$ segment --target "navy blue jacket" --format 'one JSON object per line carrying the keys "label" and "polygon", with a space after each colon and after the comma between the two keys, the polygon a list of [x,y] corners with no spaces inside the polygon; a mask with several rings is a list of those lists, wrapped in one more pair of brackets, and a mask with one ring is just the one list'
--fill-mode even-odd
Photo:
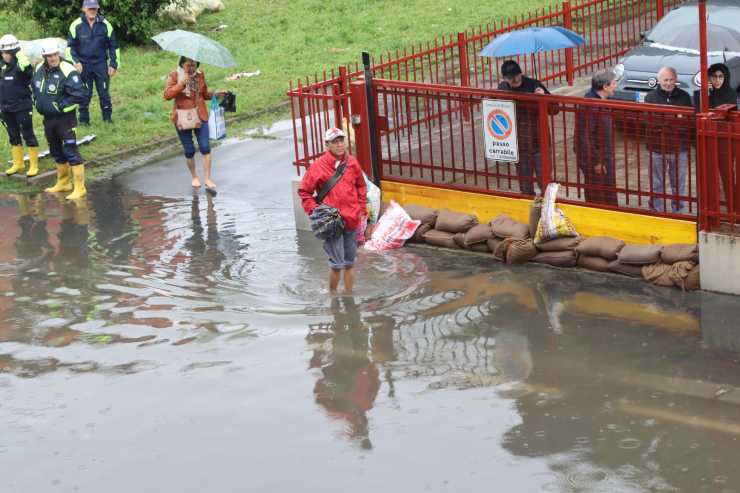
{"label": "navy blue jacket", "polygon": [[96,64],[107,63],[117,71],[119,64],[119,54],[118,43],[111,23],[99,14],[91,27],[83,13],[70,25],[68,36],[68,45],[72,59],[75,63],[90,64]]}
{"label": "navy blue jacket", "polygon": [[57,68],[49,69],[45,62],[40,63],[36,69],[33,79],[33,90],[35,105],[39,113],[47,117],[58,116],[75,111],[80,103],[86,101],[87,92],[81,78],[73,65],[63,59]]}
{"label": "navy blue jacket", "polygon": [[31,111],[33,107],[32,103],[31,82],[33,75],[33,68],[27,57],[23,53],[18,53],[14,61],[9,64],[5,64],[0,57],[0,111],[13,112]]}

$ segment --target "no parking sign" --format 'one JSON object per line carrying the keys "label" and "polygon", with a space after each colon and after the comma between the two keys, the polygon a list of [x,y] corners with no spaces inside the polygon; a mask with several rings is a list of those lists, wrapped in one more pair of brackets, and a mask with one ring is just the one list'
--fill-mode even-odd
{"label": "no parking sign", "polygon": [[507,100],[483,100],[483,125],[484,129],[486,158],[498,161],[509,162],[519,162],[515,102]]}

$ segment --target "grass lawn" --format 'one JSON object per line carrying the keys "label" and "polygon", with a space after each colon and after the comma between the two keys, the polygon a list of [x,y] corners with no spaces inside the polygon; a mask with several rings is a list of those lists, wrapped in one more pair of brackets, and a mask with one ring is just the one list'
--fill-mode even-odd
{"label": "grass lawn", "polygon": [[[225,0],[226,11],[215,14],[203,14],[196,27],[183,29],[197,30],[217,40],[230,49],[238,66],[229,70],[203,66],[210,89],[231,90],[237,94],[238,114],[247,114],[270,107],[284,99],[289,80],[336,67],[343,63],[359,61],[361,51],[366,50],[375,55],[431,40],[436,36],[461,31],[466,28],[524,13],[528,10],[551,4],[549,0],[421,0],[345,0],[341,3],[322,0]],[[166,75],[176,67],[177,56],[159,50],[153,43],[144,47],[125,47],[122,51],[121,70],[111,83],[114,108],[114,126],[102,125],[96,95],[92,104],[92,127],[80,129],[78,136],[94,132],[98,137],[94,143],[82,147],[82,156],[88,158],[136,147],[153,139],[175,134],[169,118],[172,103],[161,99]],[[13,31],[21,40],[61,34],[44,32],[41,27],[15,13],[4,14],[0,19],[0,34]],[[261,70],[260,76],[234,81],[225,81],[228,75],[237,72],[252,72]],[[0,152],[3,162],[9,159],[9,147],[6,135],[0,133]],[[17,182],[1,177],[0,190],[26,188]],[[39,114],[34,114],[38,135],[41,139],[42,150],[46,148]],[[245,120],[230,129],[230,136],[253,123]],[[42,169],[50,169],[54,166],[49,158],[42,160]],[[221,31],[212,31],[221,24],[228,26]],[[173,27],[163,23],[163,30]]]}

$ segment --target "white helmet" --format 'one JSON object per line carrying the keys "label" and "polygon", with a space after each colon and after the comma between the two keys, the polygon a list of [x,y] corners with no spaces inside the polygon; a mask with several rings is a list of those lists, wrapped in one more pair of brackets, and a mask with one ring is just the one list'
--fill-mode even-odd
{"label": "white helmet", "polygon": [[14,51],[20,49],[20,44],[18,40],[14,35],[10,34],[6,34],[0,38],[0,51]]}
{"label": "white helmet", "polygon": [[52,55],[56,54],[60,54],[59,44],[56,40],[50,39],[46,39],[41,44],[41,55],[44,56]]}

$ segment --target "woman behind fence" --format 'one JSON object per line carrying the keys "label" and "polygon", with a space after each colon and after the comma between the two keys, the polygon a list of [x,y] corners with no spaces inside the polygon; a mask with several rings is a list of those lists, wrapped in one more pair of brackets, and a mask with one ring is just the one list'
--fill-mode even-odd
{"label": "woman behind fence", "polygon": [[199,69],[200,63],[182,56],[179,61],[179,68],[169,74],[164,93],[164,100],[174,100],[171,119],[174,124],[183,147],[187,165],[192,177],[191,185],[196,189],[201,186],[195,167],[195,140],[197,140],[198,149],[203,157],[203,163],[206,191],[212,195],[216,195],[216,186],[212,179],[211,172],[211,152],[209,140],[208,117],[206,102],[211,100],[213,95],[219,96],[225,94],[225,91],[209,92],[203,71]]}
{"label": "woman behind fence", "polygon": [[[609,110],[596,107],[588,107],[582,106],[577,114],[574,137],[575,149],[577,161],[584,178],[584,194],[587,202],[617,206],[616,179],[613,138],[614,139],[613,118]],[[617,86],[617,77],[613,70],[600,70],[593,75],[591,89],[583,97],[593,99],[608,99],[615,94]]]}

